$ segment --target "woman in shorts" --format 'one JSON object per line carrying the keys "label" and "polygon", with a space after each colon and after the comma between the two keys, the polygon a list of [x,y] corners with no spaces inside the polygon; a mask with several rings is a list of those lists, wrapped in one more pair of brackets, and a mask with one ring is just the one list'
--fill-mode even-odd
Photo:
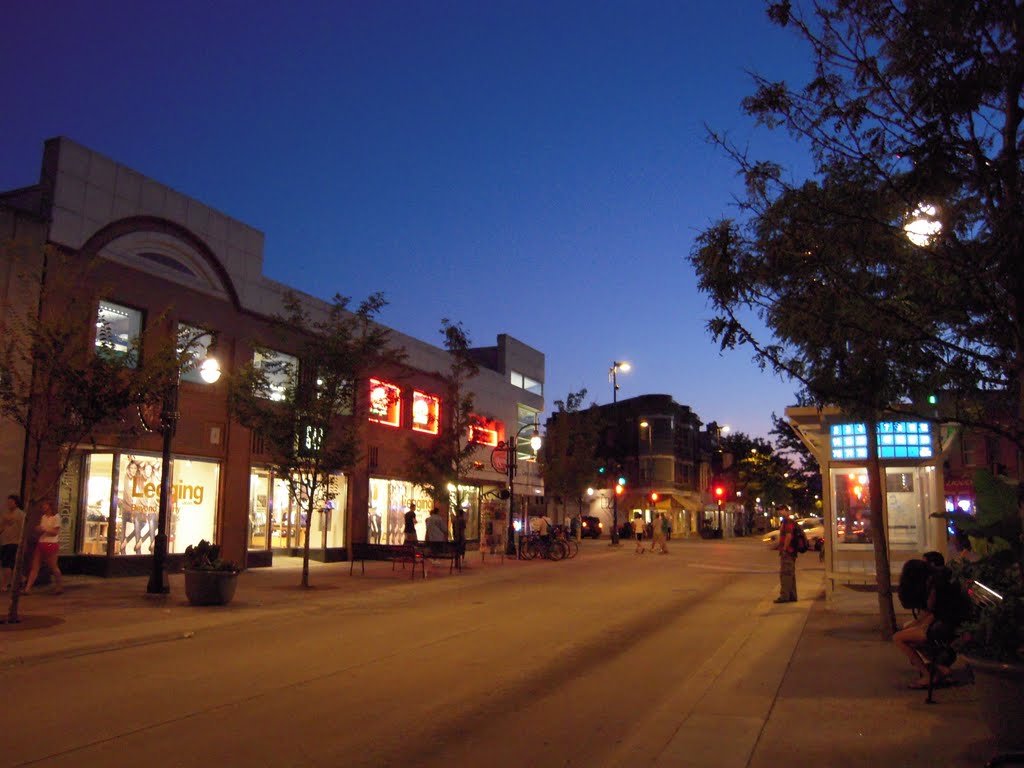
{"label": "woman in shorts", "polygon": [[47,500],[42,502],[42,516],[37,529],[40,535],[33,554],[31,567],[23,593],[28,595],[36,580],[41,564],[45,563],[49,569],[55,581],[54,595],[63,593],[62,575],[58,565],[59,537],[61,526],[59,517],[53,509],[51,502]]}

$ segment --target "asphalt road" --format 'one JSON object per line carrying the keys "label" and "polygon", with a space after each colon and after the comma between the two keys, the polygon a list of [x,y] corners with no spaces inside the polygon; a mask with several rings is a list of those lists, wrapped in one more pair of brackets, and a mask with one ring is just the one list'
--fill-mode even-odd
{"label": "asphalt road", "polygon": [[0,671],[6,707],[0,765],[93,766],[458,766],[588,766],[630,762],[622,750],[640,748],[651,718],[753,620],[757,605],[777,591],[777,558],[755,539],[713,542],[671,542],[671,555],[634,554],[630,541],[613,551],[605,541],[585,542],[580,558],[560,563],[534,562],[472,568],[462,575],[448,576],[446,567],[423,582],[356,594],[339,589],[300,612],[203,630],[188,638]]}

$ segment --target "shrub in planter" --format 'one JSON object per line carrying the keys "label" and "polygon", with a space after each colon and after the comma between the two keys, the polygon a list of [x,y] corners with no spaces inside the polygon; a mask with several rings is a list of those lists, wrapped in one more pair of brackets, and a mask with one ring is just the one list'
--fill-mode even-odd
{"label": "shrub in planter", "polygon": [[1019,705],[1024,698],[1024,550],[1019,502],[1019,487],[982,469],[974,477],[977,511],[974,516],[957,513],[946,516],[970,539],[971,549],[964,558],[951,563],[954,575],[973,597],[972,617],[961,625],[955,645],[974,668],[982,714],[1000,745],[1005,748],[1024,749],[1024,709]]}
{"label": "shrub in planter", "polygon": [[187,547],[184,556],[185,588],[188,601],[194,605],[222,605],[230,602],[235,592],[239,570],[236,564],[220,558],[220,547],[202,539],[198,544]]}

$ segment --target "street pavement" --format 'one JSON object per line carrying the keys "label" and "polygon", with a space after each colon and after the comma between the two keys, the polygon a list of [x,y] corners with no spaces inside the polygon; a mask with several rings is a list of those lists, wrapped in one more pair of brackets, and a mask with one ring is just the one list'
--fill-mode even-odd
{"label": "street pavement", "polygon": [[[936,691],[934,705],[925,704],[925,693],[906,689],[912,671],[892,645],[879,639],[876,594],[846,589],[827,602],[823,593],[823,568],[814,556],[804,556],[798,564],[800,601],[790,605],[773,605],[775,578],[765,573],[765,595],[747,620],[738,621],[726,640],[645,716],[641,725],[630,730],[600,764],[624,766],[668,766],[746,768],[804,764],[840,768],[866,766],[982,766],[997,748],[978,716],[976,696],[965,669],[955,668],[961,684]],[[146,578],[66,577],[65,594],[56,597],[44,589],[22,599],[22,623],[0,626],[0,685],[5,671],[147,645],[185,640],[207,630],[315,614],[336,604],[343,594],[350,610],[379,605],[390,596],[397,600],[411,588],[408,575],[386,563],[367,563],[365,575],[350,576],[348,563],[311,563],[311,590],[299,588],[299,561],[285,559],[271,568],[243,572],[235,600],[229,606],[196,608],[186,604],[181,574],[170,574],[170,596],[146,596]],[[428,581],[445,581],[439,589],[454,589],[469,574],[479,584],[517,579],[534,564],[469,553],[467,575],[448,576],[447,567],[429,569]],[[617,550],[600,541],[583,543],[582,557],[632,558],[630,541]],[[694,547],[755,548],[761,543],[750,539],[729,542],[673,541],[673,551]],[[524,764],[545,766],[543,756],[530,756]],[[694,568],[716,569],[715,562],[693,564]]]}

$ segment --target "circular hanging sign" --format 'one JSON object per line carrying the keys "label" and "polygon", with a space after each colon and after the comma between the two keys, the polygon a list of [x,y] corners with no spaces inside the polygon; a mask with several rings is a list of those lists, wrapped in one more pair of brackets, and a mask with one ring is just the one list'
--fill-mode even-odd
{"label": "circular hanging sign", "polygon": [[490,462],[493,468],[498,472],[502,474],[506,473],[508,469],[508,452],[506,448],[502,447],[497,447],[492,450]]}

